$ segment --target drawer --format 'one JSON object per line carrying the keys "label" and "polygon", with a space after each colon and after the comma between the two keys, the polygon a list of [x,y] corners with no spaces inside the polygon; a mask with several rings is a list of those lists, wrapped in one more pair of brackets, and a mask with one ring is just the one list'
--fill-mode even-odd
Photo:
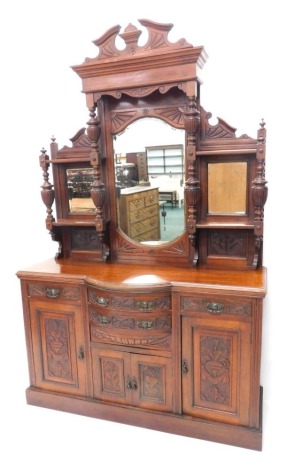
{"label": "drawer", "polygon": [[145,207],[144,197],[133,196],[133,198],[131,195],[129,202],[129,210],[132,211],[137,211],[135,210],[141,209]]}
{"label": "drawer", "polygon": [[158,190],[152,190],[147,193],[144,199],[145,199],[145,206],[148,207],[152,205],[157,204],[157,206],[159,201]]}
{"label": "drawer", "polygon": [[106,310],[110,309],[118,311],[150,312],[167,311],[171,309],[171,299],[170,294],[165,292],[138,294],[133,294],[129,292],[124,292],[106,291],[101,289],[89,288],[88,291],[88,303],[101,307],[101,310]]}
{"label": "drawer", "polygon": [[144,233],[137,237],[136,238],[135,240],[139,242],[150,241],[158,241],[160,237],[159,230],[160,229],[156,228],[152,230]]}
{"label": "drawer", "polygon": [[149,218],[143,221],[139,222],[136,223],[131,226],[131,235],[132,237],[136,237],[140,235],[142,233],[144,233],[158,227],[159,226],[158,217],[158,213],[153,217]]}
{"label": "drawer", "polygon": [[143,314],[131,312],[124,314],[119,312],[115,313],[110,311],[106,312],[105,310],[89,306],[90,340],[95,343],[107,343],[116,344],[121,346],[140,347],[147,347],[158,349],[170,349],[172,327],[171,315],[168,311],[166,314],[150,313]]}
{"label": "drawer", "polygon": [[203,297],[193,296],[181,296],[180,306],[181,304],[181,310],[185,312],[192,312],[205,313],[211,315],[233,315],[239,317],[251,317],[252,313],[252,302],[248,299],[233,298],[208,296]]}
{"label": "drawer", "polygon": [[131,212],[130,213],[130,221],[132,224],[138,222],[143,221],[148,218],[158,215],[159,208],[158,205],[154,205],[138,210]]}
{"label": "drawer", "polygon": [[52,300],[73,301],[77,302],[81,300],[81,295],[80,288],[76,286],[47,282],[49,283],[31,283],[27,285],[28,292],[28,296],[32,298],[39,297],[48,299]]}

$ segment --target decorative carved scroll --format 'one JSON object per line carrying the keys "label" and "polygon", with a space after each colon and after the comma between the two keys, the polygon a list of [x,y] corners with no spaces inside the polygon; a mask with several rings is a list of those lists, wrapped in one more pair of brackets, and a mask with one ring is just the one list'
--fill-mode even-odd
{"label": "decorative carved scroll", "polygon": [[237,129],[231,126],[224,120],[218,117],[217,120],[218,120],[217,124],[213,125],[209,124],[209,120],[212,116],[211,112],[206,112],[202,107],[201,112],[201,140],[210,139],[227,139],[236,138],[235,134]]}
{"label": "decorative carved scroll", "polygon": [[262,260],[261,259],[263,236],[263,228],[264,206],[266,202],[268,193],[267,182],[265,179],[265,165],[266,143],[266,134],[265,123],[263,120],[260,124],[260,128],[258,131],[258,140],[256,157],[258,162],[256,170],[256,176],[252,183],[252,193],[255,209],[254,231],[255,239],[255,253],[253,265],[255,267],[261,264]]}
{"label": "decorative carved scroll", "polygon": [[[174,24],[162,24],[142,19],[138,22],[143,26],[146,27],[148,34],[148,39],[145,45],[141,46],[138,45],[139,38],[142,32],[134,25],[130,24],[126,27],[123,33],[119,34],[121,27],[117,25],[108,30],[103,36],[93,42],[99,49],[99,55],[94,59],[86,59],[87,63],[95,62],[99,60],[115,57],[119,57],[127,55],[135,55],[150,51],[150,50],[155,51],[159,49],[167,49],[171,50],[192,47],[185,39],[180,39],[175,43],[171,43],[168,39],[168,35]],[[125,44],[125,49],[118,49],[116,46],[116,39],[118,35],[122,38]]]}

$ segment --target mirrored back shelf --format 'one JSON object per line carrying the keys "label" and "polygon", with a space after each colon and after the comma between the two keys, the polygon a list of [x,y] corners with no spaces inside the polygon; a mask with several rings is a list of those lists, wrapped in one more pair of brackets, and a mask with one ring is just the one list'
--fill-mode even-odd
{"label": "mirrored back shelf", "polygon": [[[90,116],[86,127],[81,129],[71,140],[73,146],[60,148],[52,138],[50,158],[44,149],[39,161],[44,172],[42,195],[47,211],[46,225],[54,240],[59,242],[58,257],[102,262],[113,261],[128,263],[165,264],[184,266],[224,267],[242,269],[253,269],[262,265],[263,209],[268,193],[264,174],[266,130],[263,121],[254,139],[245,135],[236,138],[236,130],[219,117],[217,124],[210,124],[211,114],[205,111],[200,102],[200,72],[207,58],[204,47],[194,47],[183,38],[172,44],[167,37],[173,25],[140,20],[140,24],[147,29],[148,39],[144,45],[139,45],[140,30],[130,24],[120,33],[120,26],[113,27],[94,43],[99,49],[98,56],[72,68],[82,78],[82,86]],[[117,35],[124,41],[124,49],[116,47]],[[179,231],[168,236],[167,231],[175,224]],[[51,164],[53,173],[53,184],[49,182],[48,171]],[[170,149],[164,156],[159,149]],[[55,199],[56,217],[52,208]]]}
{"label": "mirrored back shelf", "polygon": [[[25,395],[29,404],[105,419],[166,432],[258,450],[262,449],[262,389],[260,384],[261,343],[263,299],[266,294],[266,269],[262,265],[263,211],[267,195],[265,175],[265,124],[261,123],[256,139],[243,135],[237,138],[236,130],[219,118],[214,125],[200,102],[200,71],[207,58],[204,47],[194,47],[184,39],[171,43],[167,37],[172,25],[139,20],[149,34],[144,45],[138,43],[141,32],[131,24],[120,34],[120,26],[115,26],[93,43],[99,48],[98,56],[72,68],[80,76],[90,116],[86,125],[73,136],[70,145],[59,148],[53,136],[49,152],[42,150],[39,162],[43,171],[42,198],[47,210],[46,227],[59,246],[57,257],[18,272],[21,283],[30,383]],[[116,46],[118,34],[125,44],[121,49]]]}

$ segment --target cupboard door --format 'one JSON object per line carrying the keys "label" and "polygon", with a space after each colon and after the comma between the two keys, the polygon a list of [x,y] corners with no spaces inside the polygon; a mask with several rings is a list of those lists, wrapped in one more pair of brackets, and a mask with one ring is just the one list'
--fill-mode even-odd
{"label": "cupboard door", "polygon": [[115,403],[129,403],[131,400],[131,392],[132,388],[130,364],[130,354],[110,349],[96,349],[92,348],[92,367],[93,373],[94,395],[95,398]]}
{"label": "cupboard door", "polygon": [[165,411],[172,411],[173,407],[173,379],[171,359],[166,357],[162,357],[138,354],[131,354],[131,364],[132,376],[134,381],[133,400],[133,405],[152,410]]}
{"label": "cupboard door", "polygon": [[172,367],[170,358],[124,352],[114,350],[97,348],[92,350],[93,384],[94,382],[94,397],[101,400],[110,402],[127,404],[147,409],[153,410],[172,411]]}
{"label": "cupboard door", "polygon": [[215,319],[183,317],[182,370],[183,414],[232,424],[249,425],[250,376],[250,334],[251,328],[249,322],[230,320],[223,321]]}
{"label": "cupboard door", "polygon": [[80,307],[75,305],[59,304],[52,302],[30,300],[30,311],[32,338],[33,357],[35,376],[35,386],[38,388],[75,395],[85,395],[87,391],[86,373],[85,344],[83,330],[82,313]]}

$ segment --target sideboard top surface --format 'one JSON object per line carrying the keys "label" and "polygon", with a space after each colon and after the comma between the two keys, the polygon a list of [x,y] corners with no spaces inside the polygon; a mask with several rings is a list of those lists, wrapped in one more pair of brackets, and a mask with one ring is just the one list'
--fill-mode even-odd
{"label": "sideboard top surface", "polygon": [[62,281],[86,283],[110,289],[128,290],[132,288],[134,290],[153,287],[162,288],[171,286],[174,290],[195,287],[201,289],[234,291],[259,297],[264,297],[266,293],[266,267],[260,268],[256,270],[236,271],[231,270],[211,269],[164,266],[118,264],[109,262],[104,264],[74,262],[69,259],[56,260],[52,258],[23,270],[17,272],[18,278],[41,280],[55,277]]}

